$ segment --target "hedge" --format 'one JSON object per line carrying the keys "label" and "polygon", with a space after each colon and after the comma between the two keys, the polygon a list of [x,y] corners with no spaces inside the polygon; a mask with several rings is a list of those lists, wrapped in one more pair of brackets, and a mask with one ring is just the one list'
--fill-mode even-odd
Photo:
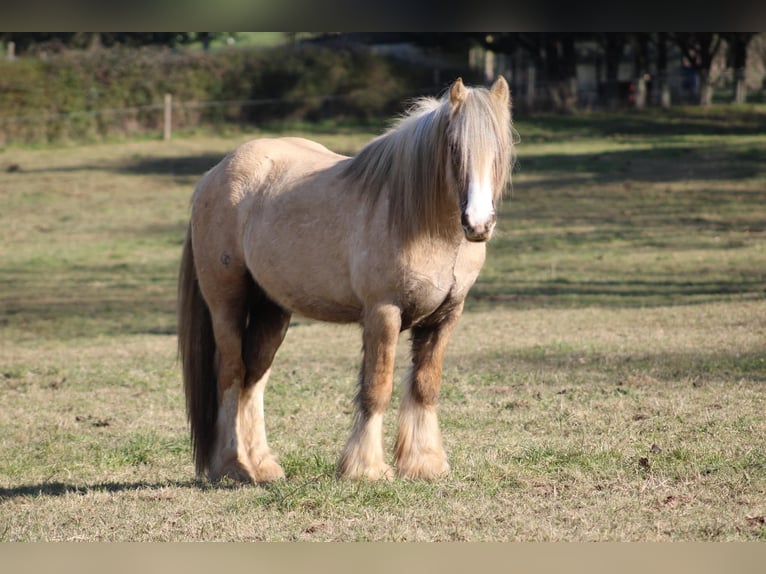
{"label": "hedge", "polygon": [[111,135],[130,135],[161,132],[163,117],[161,108],[165,93],[172,94],[176,105],[173,114],[174,128],[224,122],[257,123],[291,120],[313,121],[328,118],[367,119],[388,116],[398,111],[403,100],[432,83],[433,71],[403,64],[361,49],[337,49],[299,45],[269,49],[229,49],[213,53],[150,49],[116,49],[66,53],[42,59],[22,59],[0,62],[0,145],[7,142],[34,143],[99,140]]}

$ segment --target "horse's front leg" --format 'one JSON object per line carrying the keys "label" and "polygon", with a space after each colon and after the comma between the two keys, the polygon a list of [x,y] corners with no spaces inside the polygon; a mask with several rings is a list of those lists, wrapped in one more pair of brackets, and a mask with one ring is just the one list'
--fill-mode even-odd
{"label": "horse's front leg", "polygon": [[401,325],[401,313],[398,307],[386,304],[374,307],[365,313],[363,325],[363,342],[364,354],[355,407],[355,415],[352,433],[344,449],[338,467],[338,475],[345,478],[388,479],[394,478],[391,467],[385,463],[383,443],[383,415],[391,399],[394,362],[397,341]]}
{"label": "horse's front leg", "polygon": [[398,475],[404,478],[434,479],[449,472],[449,466],[442,443],[436,412],[441,381],[443,357],[448,339],[462,312],[463,303],[461,302],[441,316],[436,323],[412,327],[412,366],[404,381],[398,424],[398,432],[395,450],[395,458]]}

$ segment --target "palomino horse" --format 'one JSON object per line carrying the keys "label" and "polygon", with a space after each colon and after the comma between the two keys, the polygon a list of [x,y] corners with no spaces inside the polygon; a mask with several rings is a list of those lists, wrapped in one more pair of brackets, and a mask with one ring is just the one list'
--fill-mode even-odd
{"label": "palomino horse", "polygon": [[377,479],[394,477],[384,458],[382,421],[391,397],[395,349],[400,331],[411,329],[413,364],[403,384],[394,459],[400,477],[433,479],[449,471],[436,413],[445,345],[463,309],[464,300],[485,260],[485,243],[492,234],[496,219],[495,208],[510,177],[513,153],[509,87],[502,77],[489,88],[467,88],[459,78],[442,99],[422,98],[394,127],[368,144],[354,159],[336,154],[316,143],[298,138],[258,139],[242,145],[204,175],[194,192],[179,278],[178,333],[187,408],[197,472],[215,480],[225,476],[241,481],[268,482],[285,476],[266,441],[263,397],[273,358],[285,335],[292,312],[323,321],[362,324],[363,356],[352,431],[337,466],[339,477]]}

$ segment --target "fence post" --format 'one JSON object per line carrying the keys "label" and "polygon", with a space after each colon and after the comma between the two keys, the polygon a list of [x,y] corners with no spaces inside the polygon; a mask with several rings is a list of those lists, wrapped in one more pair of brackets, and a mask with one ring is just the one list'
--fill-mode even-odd
{"label": "fence post", "polygon": [[11,61],[15,60],[15,44],[13,41],[9,41],[6,45],[7,53],[7,58],[10,62]]}
{"label": "fence post", "polygon": [[164,141],[170,141],[171,137],[172,123],[172,95],[166,92],[164,99]]}

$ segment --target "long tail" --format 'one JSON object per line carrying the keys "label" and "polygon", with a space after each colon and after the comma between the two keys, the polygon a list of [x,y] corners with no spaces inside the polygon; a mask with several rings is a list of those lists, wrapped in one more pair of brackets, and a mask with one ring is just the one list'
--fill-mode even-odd
{"label": "long tail", "polygon": [[199,287],[191,240],[191,227],[189,227],[183,249],[182,260],[179,275],[177,313],[178,349],[182,367],[187,416],[190,423],[192,448],[197,474],[203,474],[209,467],[214,442],[218,405],[215,360],[216,348],[209,309],[203,298]]}

